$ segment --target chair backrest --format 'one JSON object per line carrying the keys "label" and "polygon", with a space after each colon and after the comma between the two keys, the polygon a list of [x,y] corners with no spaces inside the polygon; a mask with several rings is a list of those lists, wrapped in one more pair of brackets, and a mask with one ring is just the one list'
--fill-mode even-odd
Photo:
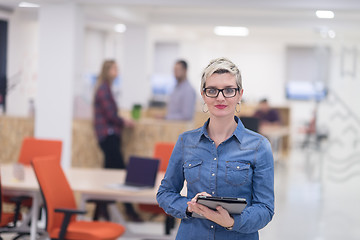
{"label": "chair backrest", "polygon": [[243,123],[244,127],[255,132],[258,132],[259,130],[260,121],[259,118],[253,117],[248,117],[242,116],[244,117],[240,117],[241,122]]}
{"label": "chair backrest", "polygon": [[[38,181],[44,200],[45,206],[47,213],[47,218],[46,229],[49,234],[56,228],[60,228],[63,218],[63,213],[55,213],[54,209],[61,208],[67,208],[76,209],[76,204],[73,192],[67,180],[59,161],[58,156],[46,156],[44,157],[35,157],[32,162],[32,165]],[[74,215],[71,220],[72,221],[76,220]]]}
{"label": "chair backrest", "polygon": [[56,140],[37,139],[35,138],[24,138],[21,148],[18,160],[18,164],[19,163],[26,165],[30,165],[33,158],[35,157],[48,156],[52,155],[53,156],[58,156],[58,160],[60,161],[61,159],[62,141]]}
{"label": "chair backrest", "polygon": [[153,157],[157,159],[160,159],[160,164],[159,171],[164,172],[166,171],[168,165],[175,143],[165,142],[160,142],[155,144],[154,155]]}

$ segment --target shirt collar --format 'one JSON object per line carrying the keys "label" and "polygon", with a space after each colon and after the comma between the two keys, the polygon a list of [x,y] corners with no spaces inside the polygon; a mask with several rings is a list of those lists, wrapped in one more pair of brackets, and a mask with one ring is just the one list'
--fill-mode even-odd
{"label": "shirt collar", "polygon": [[[236,116],[234,116],[235,121],[237,122],[237,126],[232,136],[231,137],[233,136],[241,143],[243,135],[244,135],[245,128],[240,119]],[[210,121],[210,117],[201,128],[199,137],[199,141],[204,137],[212,141],[208,134],[207,127]]]}

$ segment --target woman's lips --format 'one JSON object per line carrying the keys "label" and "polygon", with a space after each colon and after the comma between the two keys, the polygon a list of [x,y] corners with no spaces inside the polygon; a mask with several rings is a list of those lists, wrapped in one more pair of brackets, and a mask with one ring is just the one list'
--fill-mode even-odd
{"label": "woman's lips", "polygon": [[223,109],[227,107],[227,105],[215,105],[215,107],[219,109]]}

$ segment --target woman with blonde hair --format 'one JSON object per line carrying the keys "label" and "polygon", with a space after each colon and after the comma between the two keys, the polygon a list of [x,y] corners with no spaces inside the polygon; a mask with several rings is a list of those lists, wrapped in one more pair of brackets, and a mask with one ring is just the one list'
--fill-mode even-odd
{"label": "woman with blonde hair", "polygon": [[118,68],[116,62],[113,60],[107,60],[103,62],[102,68],[97,80],[94,102],[94,107],[95,113],[94,120],[95,130],[99,144],[104,154],[104,168],[111,168],[124,169],[125,167],[123,158],[120,150],[121,142],[121,133],[124,127],[129,127],[134,126],[132,122],[123,118],[118,115],[118,108],[112,93],[111,88],[113,82],[118,75]]}
{"label": "woman with blonde hair", "polygon": [[[166,173],[157,193],[157,199],[160,206],[164,209],[166,213],[182,219],[176,238],[180,240],[195,239],[204,239],[255,240],[259,238],[258,231],[270,222],[274,213],[274,178],[273,157],[270,145],[266,138],[245,128],[239,118],[234,116],[235,112],[239,112],[240,104],[243,93],[241,75],[239,69],[230,60],[223,58],[212,60],[203,72],[201,82],[201,95],[204,101],[204,112],[209,112],[210,117],[203,127],[181,134],[172,153]],[[220,206],[213,210],[196,202],[199,195],[225,197],[245,198],[248,204],[241,214],[231,214],[225,209]],[[187,183],[187,196],[180,195],[185,179]],[[194,217],[193,212],[203,217],[203,218]]]}
{"label": "woman with blonde hair", "polygon": [[[104,155],[104,168],[124,169],[125,167],[123,156],[121,152],[121,134],[124,127],[133,127],[134,125],[132,121],[123,118],[118,115],[118,107],[111,91],[111,87],[115,79],[118,75],[118,68],[115,60],[106,60],[104,62],[95,87],[94,108],[94,126],[99,145]],[[140,221],[139,217],[134,210],[131,204],[126,203],[125,205],[127,213],[131,220]],[[107,216],[106,209],[97,209],[100,215],[106,214]]]}

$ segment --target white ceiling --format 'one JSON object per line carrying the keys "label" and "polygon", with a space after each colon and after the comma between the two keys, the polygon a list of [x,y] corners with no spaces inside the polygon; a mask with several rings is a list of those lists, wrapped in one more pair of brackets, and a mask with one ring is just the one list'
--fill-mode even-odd
{"label": "white ceiling", "polygon": [[[73,1],[69,0],[27,0],[27,1],[41,4],[63,2],[77,2],[83,7],[87,18],[90,23],[99,22],[112,24],[117,23],[138,23],[158,25],[164,24],[171,25],[205,26],[226,25],[236,25],[251,27],[270,27],[311,29],[321,26],[327,26],[334,29],[360,29],[360,0],[221,0],[182,0],[178,1],[172,0],[77,0]],[[319,9],[326,10],[333,10],[335,13],[335,19],[317,19],[314,12]],[[0,7],[11,9],[16,8],[20,0],[0,0]]]}

